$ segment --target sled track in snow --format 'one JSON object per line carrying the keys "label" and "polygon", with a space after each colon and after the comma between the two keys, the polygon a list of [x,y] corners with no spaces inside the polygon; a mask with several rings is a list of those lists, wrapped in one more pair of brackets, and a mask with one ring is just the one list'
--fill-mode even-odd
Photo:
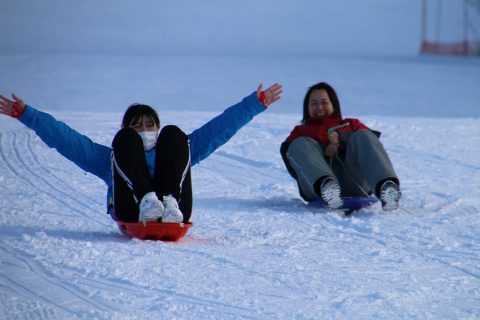
{"label": "sled track in snow", "polygon": [[[75,197],[75,193],[68,191],[64,191],[56,185],[60,183],[63,188],[67,185],[62,179],[52,175],[47,169],[46,170],[35,156],[31,146],[31,139],[18,139],[18,134],[13,132],[9,141],[5,143],[4,135],[0,133],[0,152],[2,159],[9,171],[34,189],[46,194],[50,197],[70,210],[81,216],[87,217],[96,221],[97,223],[104,224],[105,220],[98,218],[96,214],[89,215],[84,212],[92,210],[92,206],[87,205]],[[9,154],[15,158],[9,159],[5,154]],[[5,148],[9,149],[14,152],[6,152]],[[31,165],[27,164],[27,160],[30,160]],[[24,135],[30,136],[30,132]],[[70,186],[65,189],[72,189]],[[90,198],[89,203],[93,203]],[[47,179],[42,176],[50,177]],[[89,197],[82,196],[84,199]]]}
{"label": "sled track in snow", "polygon": [[[15,276],[7,277],[2,272],[2,286],[20,295],[26,300],[39,301],[48,306],[50,306],[54,309],[59,309],[71,316],[83,313],[87,310],[113,311],[121,306],[109,304],[105,301],[99,302],[92,298],[83,290],[73,284],[69,284],[62,279],[48,271],[39,263],[35,261],[30,257],[24,255],[19,255],[19,251],[12,248],[3,243],[0,248],[6,257],[2,261],[6,273]],[[77,277],[80,278],[84,275],[78,274]]]}
{"label": "sled track in snow", "polygon": [[[131,308],[122,304],[116,304],[101,297],[116,293],[131,297],[135,305],[159,304],[152,300],[152,289],[158,301],[173,299],[177,303],[188,308],[210,309],[222,309],[225,315],[235,318],[256,319],[255,310],[181,293],[174,290],[160,289],[136,285],[121,279],[94,279],[82,273],[86,270],[78,270],[64,265],[53,267],[61,273],[50,273],[51,266],[43,266],[42,260],[51,253],[39,253],[40,260],[7,244],[10,240],[15,241],[16,237],[10,237],[0,244],[0,252],[4,267],[0,276],[0,284],[4,290],[22,298],[23,302],[15,306],[10,305],[11,309],[24,309],[24,319],[82,318],[93,316],[102,318],[108,314],[119,313],[131,314]],[[106,224],[105,219],[92,217],[98,212],[90,214],[91,205],[98,206],[95,201],[71,187],[57,172],[42,164],[43,160],[35,151],[35,143],[30,132],[8,132],[0,134],[0,159],[3,164],[5,174],[17,180],[21,189],[33,190],[34,194],[44,194],[58,204],[58,211],[67,211],[66,217],[72,214],[94,220],[96,224]],[[21,319],[22,311],[16,314]],[[57,212],[50,210],[51,214]],[[62,243],[60,249],[64,249]]]}
{"label": "sled track in snow", "polygon": [[[410,252],[419,256],[430,265],[433,263],[437,265],[439,269],[445,269],[462,274],[475,280],[480,280],[480,270],[473,271],[466,267],[457,266],[455,263],[462,261],[471,261],[473,265],[480,265],[480,259],[475,255],[469,252],[465,254],[457,250],[445,252],[442,247],[437,251],[433,250],[419,251],[417,249],[419,242],[431,240],[433,242],[434,239],[430,239],[423,234],[414,236],[401,236],[397,233],[393,231],[389,238],[381,237],[370,230],[363,230],[360,226],[350,223],[347,218],[346,223],[341,224],[346,228],[338,229],[338,220],[336,223],[335,232],[342,233],[346,236],[360,238],[368,242],[374,241],[381,247],[398,250],[404,252]],[[326,220],[332,220],[332,217],[327,217]],[[421,269],[409,270],[417,272]],[[421,218],[417,218],[419,223],[421,223]],[[435,232],[431,236],[435,236]],[[402,219],[400,216],[398,219]]]}
{"label": "sled track in snow", "polygon": [[[216,256],[214,254],[207,252],[197,251],[186,248],[181,250],[189,255],[187,256],[197,256],[209,261],[216,261],[219,265],[230,267],[237,270],[242,272],[242,274],[247,274],[253,277],[257,277],[260,279],[265,275],[261,272],[260,272],[253,267],[246,265],[240,261],[235,261],[229,258]],[[294,289],[287,283],[279,279],[278,282],[283,288]]]}
{"label": "sled track in snow", "polygon": [[[428,150],[415,154],[406,152],[403,142],[394,140],[399,147],[393,151],[405,191],[400,210],[384,213],[379,205],[361,210],[349,217],[331,210],[311,210],[300,198],[277,153],[261,151],[272,145],[273,137],[258,148],[259,156],[252,154],[250,140],[216,152],[197,168],[197,198],[194,219],[198,218],[191,241],[167,244],[125,239],[108,224],[112,221],[86,206],[100,207],[91,192],[81,184],[90,177],[67,180],[72,165],[42,144],[32,132],[8,130],[0,132],[0,180],[7,195],[0,200],[8,209],[8,223],[1,226],[4,236],[0,242],[0,301],[0,316],[19,319],[67,319],[152,318],[167,315],[171,318],[193,315],[197,318],[213,318],[212,314],[230,319],[301,318],[309,319],[325,312],[326,318],[396,318],[475,318],[479,316],[478,298],[480,279],[478,235],[478,191],[460,187],[458,176],[477,182],[478,165],[469,158],[453,157],[440,158]],[[30,218],[42,214],[41,226],[34,223],[23,226],[24,217],[17,215],[28,206],[30,195],[37,196]],[[73,216],[81,225],[64,230],[67,215]],[[90,232],[89,219],[95,214],[96,231]],[[26,194],[15,194],[14,187],[23,188]],[[444,184],[444,179],[451,179],[453,185]],[[57,206],[61,212],[54,214]]]}
{"label": "sled track in snow", "polygon": [[[272,169],[278,172],[270,163],[257,161],[245,158],[221,151],[216,151],[211,157],[208,164],[203,167],[213,173],[213,174],[223,173],[222,177],[234,183],[243,187],[248,187],[259,182],[265,183],[278,182],[284,181],[282,179],[270,173]],[[249,173],[246,177],[243,173],[246,169]],[[250,181],[245,181],[247,177]],[[240,177],[244,179],[238,179],[237,177]]]}
{"label": "sled track in snow", "polygon": [[[7,291],[14,292],[27,301],[36,301],[37,308],[33,314],[34,319],[53,319],[52,314],[65,313],[61,316],[86,318],[109,317],[113,314],[135,314],[133,306],[144,305],[155,305],[164,300],[173,300],[177,303],[189,306],[197,306],[209,308],[221,309],[228,315],[243,318],[256,319],[254,310],[180,293],[173,290],[138,285],[119,279],[109,279],[104,277],[100,279],[91,279],[85,276],[82,271],[71,267],[61,266],[61,275],[53,274],[39,262],[35,261],[32,256],[24,254],[6,244],[0,244],[0,253],[7,258],[1,259],[4,266],[4,273],[0,274],[0,285]],[[106,296],[112,298],[112,295],[129,296],[129,305],[123,302],[115,303],[111,299],[105,300]],[[39,305],[43,305],[43,310],[39,309]],[[152,290],[156,293],[152,297]]]}
{"label": "sled track in snow", "polygon": [[[44,165],[39,161],[31,147],[31,133],[26,133],[27,138],[24,145],[22,145],[22,149],[14,148],[18,161],[22,164],[25,171],[39,181],[42,182],[50,189],[87,210],[91,210],[91,206],[78,199],[77,195],[91,203],[95,203],[91,199],[83,195],[69,186],[63,179],[59,178],[46,169]],[[12,147],[20,145],[17,142],[17,134],[14,134],[12,141]],[[32,159],[35,166],[30,167],[26,162],[25,157],[28,157]],[[56,201],[64,202],[61,197],[55,197]],[[37,171],[42,171],[46,173],[45,176]],[[78,212],[82,213],[82,211],[75,209]],[[67,188],[67,192],[63,190]],[[23,153],[20,151],[27,151]],[[59,184],[61,186],[55,186]],[[44,178],[44,176],[49,178]]]}
{"label": "sled track in snow", "polygon": [[[3,242],[0,246],[0,254],[5,257],[2,261],[4,271],[0,275],[0,285],[4,292],[14,292],[22,297],[24,305],[35,301],[35,311],[30,310],[28,315],[21,319],[52,319],[61,312],[61,317],[76,318],[110,318],[113,314],[122,315],[136,315],[135,306],[153,306],[166,301],[175,301],[175,303],[189,307],[195,306],[207,309],[222,310],[224,315],[237,318],[256,319],[255,310],[177,292],[172,290],[139,285],[120,279],[111,279],[104,277],[97,279],[88,278],[82,271],[71,267],[61,266],[61,273],[57,275],[48,271],[50,267],[46,267],[29,255],[20,252]],[[121,299],[116,303],[105,297],[114,298],[115,295],[128,297],[128,305]]]}
{"label": "sled track in snow", "polygon": [[[27,154],[30,156],[36,165],[35,169],[37,168],[44,172],[46,176],[50,177],[52,183],[60,185],[63,190],[69,190],[65,193],[74,194],[82,199],[82,200],[75,198],[80,204],[86,206],[90,208],[91,206],[96,204],[96,202],[78,190],[71,187],[71,185],[65,182],[65,180],[57,176],[55,172],[53,172],[45,167],[44,163],[41,162],[32,147],[33,143],[32,138],[32,134],[28,133],[26,134],[27,138],[25,143],[28,150]],[[90,206],[86,205],[90,203]]]}

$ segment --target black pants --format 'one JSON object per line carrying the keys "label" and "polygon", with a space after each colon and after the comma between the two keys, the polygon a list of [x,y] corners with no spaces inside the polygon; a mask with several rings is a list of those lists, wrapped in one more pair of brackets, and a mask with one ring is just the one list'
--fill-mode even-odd
{"label": "black pants", "polygon": [[113,204],[116,217],[121,221],[128,222],[137,222],[139,215],[139,204],[145,194],[154,191],[159,199],[163,201],[163,196],[171,194],[176,198],[184,218],[184,222],[189,222],[192,210],[192,193],[190,159],[190,152],[188,136],[177,127],[172,125],[163,127],[158,137],[156,147],[155,169],[153,179],[149,174],[142,139],[133,128],[123,128],[116,135],[112,143],[113,151],[112,163],[113,175]]}

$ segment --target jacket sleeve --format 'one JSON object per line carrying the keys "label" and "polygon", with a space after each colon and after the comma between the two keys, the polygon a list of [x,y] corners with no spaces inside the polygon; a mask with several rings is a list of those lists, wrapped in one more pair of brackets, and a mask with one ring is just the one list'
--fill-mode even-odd
{"label": "jacket sleeve", "polygon": [[103,180],[108,184],[111,179],[111,169],[110,162],[111,148],[94,142],[87,137],[81,134],[64,123],[47,114],[27,105],[24,113],[19,119],[22,123],[35,132],[49,147],[54,148],[63,156],[74,163],[82,169],[95,175]]}
{"label": "jacket sleeve", "polygon": [[297,138],[303,135],[302,134],[301,131],[300,133],[302,126],[300,125],[298,125],[294,127],[294,128],[291,132],[289,136],[287,137],[286,141],[291,142]]}
{"label": "jacket sleeve", "polygon": [[250,121],[258,114],[266,109],[259,101],[255,92],[245,98],[240,102],[228,108],[224,112],[189,134],[191,157],[191,164],[194,165],[206,158],[218,148],[227,142],[236,132]]}

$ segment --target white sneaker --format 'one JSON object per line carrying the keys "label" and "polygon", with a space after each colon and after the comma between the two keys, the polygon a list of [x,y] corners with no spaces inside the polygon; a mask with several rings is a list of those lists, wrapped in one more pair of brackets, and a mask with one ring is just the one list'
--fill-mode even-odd
{"label": "white sneaker", "polygon": [[394,182],[390,180],[386,180],[382,185],[380,189],[380,198],[382,205],[382,209],[385,211],[391,211],[397,209],[399,206],[399,201],[401,197],[401,192],[398,185]]}
{"label": "white sneaker", "polygon": [[162,220],[162,222],[179,223],[183,222],[183,215],[178,206],[177,200],[171,195],[168,195],[163,197],[163,202],[165,209],[163,213]]}
{"label": "white sneaker", "polygon": [[333,209],[337,209],[343,205],[343,201],[341,198],[341,192],[340,187],[336,181],[328,177],[323,180],[320,190],[321,194],[321,198],[327,203],[328,208]]}
{"label": "white sneaker", "polygon": [[164,206],[157,196],[155,192],[149,192],[143,197],[140,203],[139,209],[140,209],[139,217],[138,221],[140,222],[153,221],[157,221],[160,217],[161,219],[164,212]]}

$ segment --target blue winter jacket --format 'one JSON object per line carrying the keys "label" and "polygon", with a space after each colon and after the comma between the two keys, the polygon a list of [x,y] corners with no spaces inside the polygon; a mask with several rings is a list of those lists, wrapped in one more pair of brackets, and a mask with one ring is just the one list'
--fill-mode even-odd
{"label": "blue winter jacket", "polygon": [[[54,148],[62,155],[84,170],[102,179],[108,185],[107,198],[108,213],[112,214],[110,203],[112,192],[112,184],[111,147],[96,143],[86,136],[81,134],[64,123],[47,114],[27,105],[24,113],[19,119],[22,123],[35,132],[49,147]],[[192,166],[206,158],[219,147],[226,143],[239,129],[250,121],[255,116],[266,109],[259,101],[255,92],[229,108],[222,113],[188,135],[190,144],[191,162]]]}

